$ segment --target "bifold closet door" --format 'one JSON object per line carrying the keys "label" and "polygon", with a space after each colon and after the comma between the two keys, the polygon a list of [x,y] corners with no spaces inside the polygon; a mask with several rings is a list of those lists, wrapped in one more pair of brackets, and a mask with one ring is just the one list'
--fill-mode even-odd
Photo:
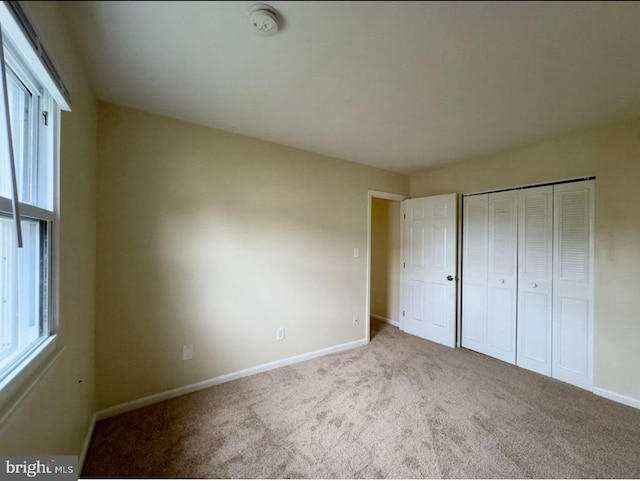
{"label": "bifold closet door", "polygon": [[553,280],[553,324],[552,377],[585,388],[590,388],[592,383],[594,288],[594,236],[593,232],[594,206],[594,180],[584,181],[554,186],[554,257]]}
{"label": "bifold closet door", "polygon": [[488,236],[488,194],[465,197],[463,208],[463,232],[462,291],[462,325],[461,340],[464,347],[487,355],[487,280]]}
{"label": "bifold closet door", "polygon": [[517,365],[551,377],[552,318],[553,238],[553,186],[546,186],[519,190],[518,195],[518,285],[517,325]]}
{"label": "bifold closet door", "polygon": [[510,363],[515,363],[516,357],[517,246],[517,194],[513,191],[477,195],[464,198],[464,221],[462,307],[462,346]]}
{"label": "bifold closet door", "polygon": [[515,364],[516,360],[516,317],[517,295],[517,270],[518,228],[517,191],[506,191],[498,193],[489,194],[488,205],[488,257],[487,280],[487,354],[503,361]]}

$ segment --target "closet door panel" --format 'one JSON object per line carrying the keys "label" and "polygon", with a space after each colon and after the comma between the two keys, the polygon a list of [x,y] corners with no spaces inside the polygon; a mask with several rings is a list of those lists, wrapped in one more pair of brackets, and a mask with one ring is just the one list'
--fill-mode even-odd
{"label": "closet door panel", "polygon": [[517,224],[517,191],[507,191],[489,195],[488,210],[489,210],[488,227],[488,279],[487,322],[488,330],[487,354],[504,361],[514,364],[516,360],[516,313],[517,291]]}
{"label": "closet door panel", "polygon": [[517,318],[517,365],[536,372],[551,376],[552,312],[553,232],[553,186],[547,186],[520,190],[518,194],[518,295]]}
{"label": "closet door panel", "polygon": [[561,379],[565,376],[586,376],[588,372],[588,334],[589,304],[588,300],[562,296],[558,296],[556,331],[556,360],[554,377]]}
{"label": "closet door panel", "polygon": [[488,209],[488,194],[466,197],[464,201],[463,222],[464,235],[463,242],[462,295],[462,346],[485,354],[487,353],[487,326],[486,322],[487,276]]}
{"label": "closet door panel", "polygon": [[513,287],[496,284],[488,287],[488,354],[501,360],[515,364],[515,336],[516,332],[515,305],[515,290]]}
{"label": "closet door panel", "polygon": [[585,388],[590,388],[592,383],[594,288],[594,244],[593,229],[594,207],[594,181],[585,181],[554,186],[554,234],[553,305],[553,348],[552,377]]}

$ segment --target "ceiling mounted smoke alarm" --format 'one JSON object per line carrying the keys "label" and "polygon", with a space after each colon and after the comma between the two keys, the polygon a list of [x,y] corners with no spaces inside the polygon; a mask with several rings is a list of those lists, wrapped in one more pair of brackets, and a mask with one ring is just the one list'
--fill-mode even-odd
{"label": "ceiling mounted smoke alarm", "polygon": [[279,27],[278,14],[276,10],[270,6],[265,4],[256,4],[251,7],[248,13],[251,26],[258,35],[267,37],[275,35],[278,31]]}

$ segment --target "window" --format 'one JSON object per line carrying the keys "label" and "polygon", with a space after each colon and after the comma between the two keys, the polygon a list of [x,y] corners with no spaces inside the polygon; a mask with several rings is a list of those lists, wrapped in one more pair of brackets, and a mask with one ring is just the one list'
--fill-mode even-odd
{"label": "window", "polygon": [[49,235],[54,221],[53,204],[53,177],[54,157],[49,135],[44,132],[52,127],[47,109],[51,110],[51,99],[47,92],[40,86],[19,59],[18,53],[5,40],[4,49],[6,81],[18,194],[23,247],[18,249],[15,225],[11,209],[13,196],[8,143],[4,138],[0,146],[0,155],[3,160],[0,190],[0,380],[26,355],[51,333],[48,316],[50,299]]}
{"label": "window", "polygon": [[[29,372],[44,351],[50,352],[55,346],[55,299],[53,295],[56,280],[54,269],[55,241],[54,234],[57,230],[56,194],[57,150],[60,94],[58,77],[52,77],[50,60],[35,37],[34,31],[17,2],[0,2],[0,26],[2,33],[3,70],[6,81],[6,104],[4,95],[0,95],[0,221],[0,394],[4,397],[16,388],[16,380],[25,372]],[[15,167],[15,187],[23,247],[18,246],[17,224],[14,212],[14,180],[12,162]],[[9,137],[13,145],[13,157],[10,150]],[[68,109],[66,100],[60,104]],[[7,112],[10,128],[7,129]]]}

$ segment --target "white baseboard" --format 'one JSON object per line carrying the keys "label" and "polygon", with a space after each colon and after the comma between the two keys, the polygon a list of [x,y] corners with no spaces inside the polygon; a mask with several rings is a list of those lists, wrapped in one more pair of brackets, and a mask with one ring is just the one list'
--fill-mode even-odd
{"label": "white baseboard", "polygon": [[309,360],[326,355],[362,346],[367,344],[366,339],[359,340],[294,356],[223,375],[207,380],[148,396],[98,411],[95,416],[95,420],[100,420],[162,401],[196,391],[204,389],[230,381],[278,368]]}
{"label": "white baseboard", "polygon": [[374,314],[370,314],[371,317],[382,322],[383,322],[387,323],[396,327],[400,327],[400,323],[397,321],[381,316]]}
{"label": "white baseboard", "polygon": [[638,409],[640,409],[640,400],[627,396],[623,395],[610,391],[597,387],[593,387],[592,392],[597,395]]}
{"label": "white baseboard", "polygon": [[96,421],[96,413],[92,417],[82,448],[78,461],[78,477],[82,471],[93,433]]}

